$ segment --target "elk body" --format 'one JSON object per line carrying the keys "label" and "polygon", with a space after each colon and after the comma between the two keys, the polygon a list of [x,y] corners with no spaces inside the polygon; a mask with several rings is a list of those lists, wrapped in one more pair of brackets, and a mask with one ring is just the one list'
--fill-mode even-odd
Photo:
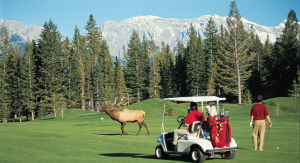
{"label": "elk body", "polygon": [[144,121],[145,112],[140,110],[130,110],[126,109],[118,110],[114,110],[114,107],[112,106],[118,106],[118,104],[115,104],[115,103],[111,105],[107,105],[109,106],[105,108],[102,108],[103,111],[110,116],[112,120],[118,121],[120,124],[121,122],[122,137],[124,133],[125,134],[127,135],[128,133],[124,131],[124,127],[127,122],[138,122],[139,126],[139,130],[137,134],[138,136],[140,132],[143,125],[147,130],[149,136],[150,134],[150,133]]}

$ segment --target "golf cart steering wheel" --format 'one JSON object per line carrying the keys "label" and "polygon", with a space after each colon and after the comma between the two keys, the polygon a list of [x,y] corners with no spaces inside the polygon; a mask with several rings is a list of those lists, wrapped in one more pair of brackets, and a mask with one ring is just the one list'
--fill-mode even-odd
{"label": "golf cart steering wheel", "polygon": [[184,123],[185,117],[183,116],[178,116],[177,118],[177,122],[181,125],[177,128],[180,129],[181,126],[185,124]]}

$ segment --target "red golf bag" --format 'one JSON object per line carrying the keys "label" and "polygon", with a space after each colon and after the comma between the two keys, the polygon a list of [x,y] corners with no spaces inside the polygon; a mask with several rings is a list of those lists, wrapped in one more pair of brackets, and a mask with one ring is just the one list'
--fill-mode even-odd
{"label": "red golf bag", "polygon": [[210,140],[214,148],[216,147],[221,148],[222,146],[222,142],[221,138],[218,133],[218,129],[216,120],[216,116],[212,116],[214,117],[208,117],[207,119],[209,130],[210,136]]}
{"label": "red golf bag", "polygon": [[229,147],[229,145],[231,142],[231,127],[229,123],[229,117],[221,116],[220,119],[220,124],[219,128],[220,132],[219,131],[222,142],[222,147]]}
{"label": "red golf bag", "polygon": [[[231,128],[229,122],[229,117],[222,117],[221,115],[220,120],[219,129],[218,131],[218,125],[216,120],[216,116],[212,116],[214,117],[208,117],[207,119],[209,128],[210,136],[210,140],[214,148],[216,147],[219,148],[228,147],[231,142]],[[219,130],[219,134],[218,133]]]}

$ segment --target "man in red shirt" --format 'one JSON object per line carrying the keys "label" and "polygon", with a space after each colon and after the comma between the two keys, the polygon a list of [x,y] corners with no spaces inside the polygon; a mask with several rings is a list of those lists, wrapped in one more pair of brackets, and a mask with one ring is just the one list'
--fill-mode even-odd
{"label": "man in red shirt", "polygon": [[191,129],[193,122],[200,121],[205,121],[205,117],[204,114],[203,114],[199,112],[197,107],[197,103],[192,102],[190,106],[191,112],[187,115],[185,119],[185,123],[188,129],[191,130]]}
{"label": "man in red shirt", "polygon": [[[257,139],[259,136],[259,145],[258,150],[263,150],[263,145],[265,129],[265,119],[266,117],[269,123],[269,129],[272,125],[268,111],[265,105],[262,104],[263,97],[260,94],[257,99],[257,104],[253,106],[251,111],[250,114],[251,115],[250,122],[250,127],[254,126],[253,127],[252,135],[253,141],[253,146],[252,150],[257,150]],[[254,120],[254,123],[251,122]]]}
{"label": "man in red shirt", "polygon": [[199,112],[197,107],[197,103],[193,102],[190,105],[191,112],[186,116],[185,120],[185,124],[189,130],[181,129],[175,129],[174,132],[174,139],[173,144],[176,145],[177,145],[178,137],[180,135],[188,135],[190,132],[193,122],[200,121],[205,121],[205,118],[204,114],[203,114]]}

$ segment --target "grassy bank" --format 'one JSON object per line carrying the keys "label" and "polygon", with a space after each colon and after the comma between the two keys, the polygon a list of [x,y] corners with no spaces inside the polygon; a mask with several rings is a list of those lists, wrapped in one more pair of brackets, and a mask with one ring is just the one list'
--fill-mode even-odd
{"label": "grassy bank", "polygon": [[[146,112],[145,121],[151,134],[148,136],[145,128],[142,128],[140,135],[136,136],[138,129],[138,123],[126,123],[125,130],[130,135],[120,136],[121,132],[119,123],[110,119],[105,113],[100,113],[71,109],[65,110],[63,120],[59,111],[56,118],[52,115],[48,115],[44,120],[38,119],[31,121],[0,124],[0,162],[82,162],[121,162],[125,163],[134,162],[172,162],[185,161],[180,155],[174,155],[166,160],[159,160],[155,159],[154,154],[155,147],[159,144],[155,141],[160,134],[163,100],[147,100],[139,103],[128,106],[128,109],[138,109]],[[224,160],[217,156],[206,161],[211,163],[220,162],[299,162],[299,105],[297,105],[297,100],[290,98],[275,98],[264,101],[269,111],[273,125],[271,129],[266,131],[265,140],[268,135],[267,143],[264,147],[265,151],[251,151],[252,145],[252,141],[251,134],[252,130],[249,126],[250,112],[252,105],[222,104],[225,108],[230,108],[230,122],[232,129],[232,136],[236,141],[240,149],[236,153],[236,157],[232,160]],[[179,104],[169,103],[174,110],[173,112],[174,116],[165,117],[165,131],[171,131],[179,126],[176,120],[177,116],[188,114],[187,113],[188,104]],[[277,101],[280,105],[280,109],[279,116],[277,116]],[[100,117],[104,117],[102,122]]]}

